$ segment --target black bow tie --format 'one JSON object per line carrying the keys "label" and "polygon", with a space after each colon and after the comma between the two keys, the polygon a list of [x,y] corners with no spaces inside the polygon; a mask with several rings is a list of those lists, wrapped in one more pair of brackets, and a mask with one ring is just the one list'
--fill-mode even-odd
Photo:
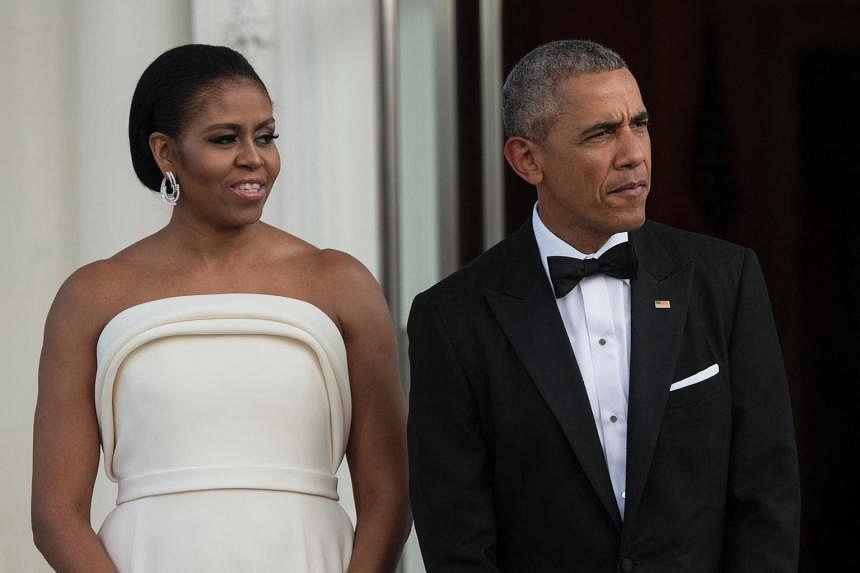
{"label": "black bow tie", "polygon": [[556,298],[562,298],[567,294],[579,283],[582,278],[602,273],[616,278],[627,279],[635,277],[638,265],[633,246],[628,242],[624,242],[611,248],[598,258],[582,259],[560,256],[553,256],[547,257],[549,271],[553,288]]}

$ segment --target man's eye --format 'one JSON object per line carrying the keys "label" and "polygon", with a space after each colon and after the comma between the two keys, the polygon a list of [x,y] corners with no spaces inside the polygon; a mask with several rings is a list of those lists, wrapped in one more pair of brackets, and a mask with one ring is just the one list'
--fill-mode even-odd
{"label": "man's eye", "polygon": [[232,134],[226,134],[228,135],[223,135],[212,138],[209,141],[212,143],[220,145],[224,145],[232,143],[236,141],[236,135]]}

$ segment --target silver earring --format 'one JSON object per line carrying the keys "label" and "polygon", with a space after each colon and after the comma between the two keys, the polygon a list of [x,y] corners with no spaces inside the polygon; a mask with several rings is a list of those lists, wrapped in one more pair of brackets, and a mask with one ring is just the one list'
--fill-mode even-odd
{"label": "silver earring", "polygon": [[[179,200],[180,194],[180,186],[177,181],[175,176],[171,171],[167,171],[160,185],[160,194],[165,203],[170,206],[175,206]],[[168,190],[168,184],[170,189]]]}

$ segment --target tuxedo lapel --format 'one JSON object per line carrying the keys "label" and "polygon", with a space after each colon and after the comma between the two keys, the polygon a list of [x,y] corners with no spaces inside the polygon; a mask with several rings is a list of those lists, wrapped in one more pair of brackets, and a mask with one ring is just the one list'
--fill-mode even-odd
{"label": "tuxedo lapel", "polygon": [[511,344],[562,428],[592,486],[617,527],[621,526],[620,514],[616,504],[606,463],[585,388],[550,286],[539,258],[539,254],[530,221],[509,239],[511,251],[505,271],[503,288],[500,292],[487,290],[486,296],[490,306]]}
{"label": "tuxedo lapel", "polygon": [[679,352],[687,314],[693,270],[693,262],[678,268],[650,232],[647,224],[630,235],[640,265],[636,278],[631,281],[631,330],[630,386],[628,405],[627,481],[625,511],[625,523],[632,523],[636,517],[650,468]]}

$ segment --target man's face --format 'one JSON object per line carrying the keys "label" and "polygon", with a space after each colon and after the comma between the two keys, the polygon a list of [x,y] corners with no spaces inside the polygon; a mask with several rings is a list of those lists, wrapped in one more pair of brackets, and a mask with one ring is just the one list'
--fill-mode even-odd
{"label": "man's face", "polygon": [[534,157],[542,172],[537,185],[541,219],[555,233],[585,253],[594,252],[614,233],[636,229],[644,223],[646,199],[650,189],[651,153],[647,114],[635,79],[626,68],[612,71],[571,77],[560,85],[564,100],[564,111],[552,124],[544,141],[533,146]]}

